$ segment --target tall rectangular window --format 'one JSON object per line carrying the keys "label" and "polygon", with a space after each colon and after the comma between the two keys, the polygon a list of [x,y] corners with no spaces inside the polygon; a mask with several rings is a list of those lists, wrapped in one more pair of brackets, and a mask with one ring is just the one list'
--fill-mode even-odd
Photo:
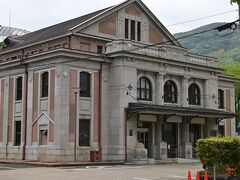
{"label": "tall rectangular window", "polygon": [[90,120],[88,119],[80,119],[79,122],[79,146],[90,146]]}
{"label": "tall rectangular window", "polygon": [[91,76],[90,73],[86,72],[80,72],[80,97],[90,97],[91,95],[91,79],[90,81]]}
{"label": "tall rectangular window", "polygon": [[131,20],[131,33],[130,31],[131,35],[131,40],[135,40],[135,31],[136,33],[135,26],[136,22],[133,20]]}
{"label": "tall rectangular window", "polygon": [[14,146],[20,146],[21,142],[21,121],[15,121],[14,127],[15,129],[15,134],[14,132],[15,135]]}
{"label": "tall rectangular window", "polygon": [[16,84],[15,91],[16,93],[15,98],[17,101],[22,100],[22,92],[23,78],[22,77],[18,77],[16,80]]}
{"label": "tall rectangular window", "polygon": [[141,22],[137,22],[137,41],[141,41]]}
{"label": "tall rectangular window", "polygon": [[224,90],[220,89],[218,89],[218,108],[220,109],[224,109]]}
{"label": "tall rectangular window", "polygon": [[129,20],[127,19],[125,19],[125,38],[128,39],[129,37]]}
{"label": "tall rectangular window", "polygon": [[48,72],[44,72],[41,76],[41,97],[48,97],[48,93],[49,79],[49,73]]}

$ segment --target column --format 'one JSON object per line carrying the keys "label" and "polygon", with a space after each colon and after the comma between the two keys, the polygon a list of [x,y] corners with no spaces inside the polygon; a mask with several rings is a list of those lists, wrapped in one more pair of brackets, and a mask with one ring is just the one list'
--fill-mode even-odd
{"label": "column", "polygon": [[182,126],[182,149],[181,149],[182,151],[181,152],[183,157],[185,157],[187,159],[191,159],[192,157],[192,145],[190,141],[189,143],[189,123],[187,117],[183,119]]}
{"label": "column", "polygon": [[164,81],[163,83],[164,79],[164,75],[166,74],[162,73],[158,73],[157,76],[157,82],[156,91],[156,95],[157,101],[156,101],[158,105],[163,105],[163,100],[164,98],[163,99],[164,93],[164,89],[163,91],[164,83],[163,85]]}
{"label": "column", "polygon": [[181,100],[181,104],[183,107],[187,107],[188,105],[188,93],[189,81],[189,77],[184,76],[182,79],[182,93]]}

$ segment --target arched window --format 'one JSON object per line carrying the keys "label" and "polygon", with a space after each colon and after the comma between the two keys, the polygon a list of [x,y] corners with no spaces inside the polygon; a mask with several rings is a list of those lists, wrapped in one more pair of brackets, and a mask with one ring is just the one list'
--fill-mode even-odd
{"label": "arched window", "polygon": [[151,101],[152,99],[152,89],[151,84],[149,79],[145,77],[141,77],[137,82],[137,98],[138,100],[142,100]]}
{"label": "arched window", "polygon": [[48,97],[48,93],[49,79],[49,73],[48,72],[44,72],[41,76],[41,97]]}
{"label": "arched window", "polygon": [[165,83],[164,88],[164,102],[171,103],[177,103],[177,89],[176,85],[173,81],[169,80]]}
{"label": "arched window", "polygon": [[91,87],[90,89],[91,85],[91,77],[90,73],[86,72],[80,72],[80,97],[91,97]]}
{"label": "arched window", "polygon": [[18,100],[22,100],[22,92],[23,78],[22,77],[18,77],[16,80],[16,89],[15,87],[16,91],[16,96],[15,94],[16,97],[15,98],[18,102]]}
{"label": "arched window", "polygon": [[222,89],[218,89],[218,108],[220,109],[224,109],[224,91]]}
{"label": "arched window", "polygon": [[188,91],[188,96],[189,104],[192,105],[200,105],[200,90],[197,84],[193,83],[189,86]]}

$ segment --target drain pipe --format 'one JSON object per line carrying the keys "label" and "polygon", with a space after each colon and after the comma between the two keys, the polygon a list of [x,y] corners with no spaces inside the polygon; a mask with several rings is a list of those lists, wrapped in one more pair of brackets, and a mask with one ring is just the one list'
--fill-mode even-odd
{"label": "drain pipe", "polygon": [[127,153],[127,113],[128,109],[126,107],[124,110],[125,119],[124,123],[125,121],[125,137],[124,141],[125,143],[124,142],[125,150],[125,160],[126,164],[128,160]]}
{"label": "drain pipe", "polygon": [[25,101],[24,108],[24,113],[23,111],[24,115],[24,139],[23,143],[24,143],[23,145],[22,160],[25,160],[26,158],[26,148],[27,132],[27,108],[28,102],[27,104],[28,96],[28,64],[25,64],[24,67],[25,67],[25,71],[24,86],[24,103]]}
{"label": "drain pipe", "polygon": [[98,129],[98,138],[99,148],[101,159],[102,161],[102,144],[101,135],[102,129],[101,131],[102,121],[102,116],[101,118],[102,113],[101,111],[102,105],[102,101],[101,103],[102,99],[102,62],[100,62],[99,78],[99,97],[98,104],[99,102],[98,106],[99,110],[98,108],[99,115],[98,120],[99,120]]}

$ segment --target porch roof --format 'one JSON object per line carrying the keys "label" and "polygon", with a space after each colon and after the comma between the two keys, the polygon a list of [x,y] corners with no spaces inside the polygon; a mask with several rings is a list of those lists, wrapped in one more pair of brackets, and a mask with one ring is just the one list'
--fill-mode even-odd
{"label": "porch roof", "polygon": [[221,110],[210,109],[206,109],[199,107],[193,108],[195,107],[182,107],[166,105],[157,105],[141,103],[129,103],[128,112],[128,117],[132,115],[133,114],[139,113],[154,114],[158,114],[175,115],[182,116],[201,117],[221,118],[223,119],[226,118],[233,118],[235,117],[235,113]]}

